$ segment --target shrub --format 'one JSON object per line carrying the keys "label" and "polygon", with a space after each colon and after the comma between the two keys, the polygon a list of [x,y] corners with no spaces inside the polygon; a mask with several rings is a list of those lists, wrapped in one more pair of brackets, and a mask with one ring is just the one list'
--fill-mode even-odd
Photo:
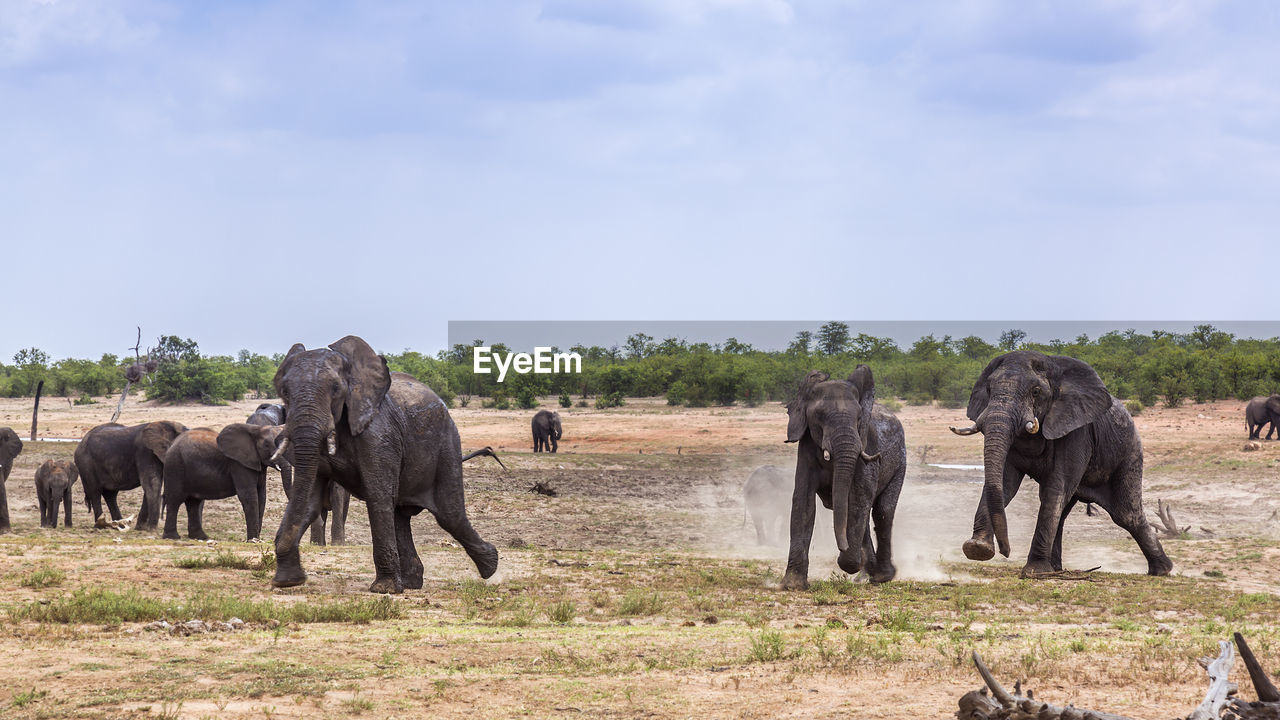
{"label": "shrub", "polygon": [[902,408],[902,402],[891,396],[876,401],[889,412],[897,414]]}
{"label": "shrub", "polygon": [[95,404],[98,402],[86,393],[82,393],[74,402],[75,405],[79,406],[86,405]]}
{"label": "shrub", "polygon": [[763,630],[755,637],[751,639],[749,658],[754,661],[761,662],[771,662],[781,659],[785,652],[785,640],[780,631],[768,630]]}
{"label": "shrub", "polygon": [[602,395],[597,397],[595,405],[597,409],[603,409],[619,407],[625,404],[625,400],[621,392],[617,391]]}
{"label": "shrub", "polygon": [[548,616],[551,621],[558,624],[567,624],[573,621],[576,611],[574,604],[568,601],[564,601],[553,604],[548,611]]}
{"label": "shrub", "polygon": [[561,408],[568,408],[572,406],[572,401],[568,393],[562,393],[559,397],[558,401]]}
{"label": "shrub", "polygon": [[539,403],[538,398],[535,394],[532,388],[526,387],[522,387],[518,392],[516,400],[517,406],[522,409],[532,409],[538,407]]}
{"label": "shrub", "polygon": [[1140,400],[1136,399],[1131,399],[1125,402],[1125,407],[1131,416],[1137,416],[1141,414],[1145,408],[1144,404]]}
{"label": "shrub", "polygon": [[909,394],[906,399],[909,405],[931,405],[933,400],[933,399],[930,393],[917,391]]}

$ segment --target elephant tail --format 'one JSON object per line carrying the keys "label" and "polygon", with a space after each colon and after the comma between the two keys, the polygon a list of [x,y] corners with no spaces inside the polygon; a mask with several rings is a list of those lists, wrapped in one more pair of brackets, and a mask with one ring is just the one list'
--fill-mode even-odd
{"label": "elephant tail", "polygon": [[473,452],[462,457],[461,462],[464,462],[475,457],[482,456],[486,456],[491,457],[501,465],[505,471],[507,469],[505,465],[496,454],[491,447],[487,446],[479,450]]}

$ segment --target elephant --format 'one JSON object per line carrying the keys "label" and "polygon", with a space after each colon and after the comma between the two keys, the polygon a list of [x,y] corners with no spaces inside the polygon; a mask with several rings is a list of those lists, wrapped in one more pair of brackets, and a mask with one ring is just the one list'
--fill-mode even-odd
{"label": "elephant", "polygon": [[531,423],[535,453],[545,451],[551,453],[557,453],[558,441],[562,436],[562,428],[560,414],[549,410],[541,410],[534,415]]}
{"label": "elephant", "polygon": [[122,518],[117,502],[118,491],[143,487],[143,501],[136,520],[136,529],[140,531],[154,531],[159,520],[164,457],[173,441],[187,429],[184,425],[171,421],[156,421],[129,427],[113,422],[97,426],[87,432],[74,453],[74,461],[79,472],[86,502],[96,520],[102,516],[102,501],[106,503],[113,521]]}
{"label": "elephant", "polygon": [[1277,423],[1280,419],[1280,394],[1273,394],[1266,397],[1262,396],[1254,397],[1246,406],[1246,424],[1249,439],[1258,439],[1263,426],[1270,424],[1265,439],[1272,440],[1272,434],[1279,430]]}
{"label": "elephant", "polygon": [[1005,510],[1027,475],[1038,483],[1040,504],[1034,536],[1022,576],[1029,577],[1062,569],[1062,533],[1066,518],[1078,501],[1103,506],[1115,523],[1130,533],[1147,559],[1149,575],[1165,576],[1173,569],[1142,509],[1142,444],[1131,417],[1121,401],[1110,394],[1094,369],[1082,360],[1032,351],[1016,351],[997,356],[987,365],[973,387],[967,409],[971,427],[950,429],[960,435],[984,434],[984,486],[975,517],[973,535],[962,547],[966,558],[981,561],[994,557],[993,536],[1003,557],[1010,553]]}
{"label": "elephant", "polygon": [[[808,588],[809,551],[815,519],[815,495],[834,512],[834,533],[839,553],[837,562],[842,571],[852,574],[865,570],[871,583],[890,582],[897,573],[892,561],[892,527],[906,469],[906,452],[903,428],[899,420],[875,403],[874,380],[871,368],[861,363],[845,380],[831,380],[829,374],[812,370],[801,382],[797,396],[788,404],[787,443],[799,443],[790,517],[790,545],[787,567],[781,584],[784,589]],[[875,527],[875,543],[871,536],[871,520]]]}
{"label": "elephant", "polygon": [[[338,484],[331,484],[318,521],[312,524],[310,536],[312,544],[325,545],[325,528],[329,521],[329,511],[334,512],[331,527],[332,545],[345,545],[345,522],[350,500],[350,494]],[[285,408],[282,404],[264,403],[259,405],[246,421],[250,425],[281,426],[285,425],[287,416]],[[276,465],[280,471],[283,488],[287,499],[291,494],[293,475],[293,467],[283,453],[277,460]]]}
{"label": "elephant", "polygon": [[178,539],[177,518],[179,507],[185,504],[187,512],[188,538],[207,541],[202,522],[203,502],[235,496],[240,500],[246,523],[246,540],[259,539],[266,502],[266,470],[277,450],[277,439],[283,431],[283,426],[263,426],[234,422],[218,432],[208,428],[191,429],[176,438],[165,455],[163,474],[163,492],[166,514],[163,538]]}
{"label": "elephant", "polygon": [[385,361],[360,337],[348,336],[326,347],[309,350],[295,343],[282,362],[273,381],[288,411],[282,447],[291,449],[295,473],[293,490],[275,538],[277,564],[272,583],[277,587],[298,586],[306,581],[298,549],[302,531],[318,517],[325,485],[334,481],[365,502],[368,512],[376,573],[370,592],[395,593],[423,586],[423,566],[412,539],[411,518],[425,509],[465,549],[483,579],[491,577],[498,569],[498,551],[482,539],[468,519],[465,507],[460,436],[446,405],[431,389],[408,374],[390,372]]}
{"label": "elephant", "polygon": [[10,521],[5,484],[12,469],[13,461],[21,452],[23,448],[23,444],[15,431],[8,427],[0,427],[0,534],[10,531]]}
{"label": "elephant", "polygon": [[743,488],[745,509],[751,516],[756,532],[758,545],[769,545],[780,541],[787,516],[786,510],[792,494],[793,478],[783,469],[773,465],[763,465],[753,471]]}
{"label": "elephant", "polygon": [[34,480],[41,518],[41,527],[56,528],[57,524],[59,504],[64,504],[64,527],[72,527],[72,498],[71,489],[78,478],[78,471],[73,461],[47,459],[37,470]]}

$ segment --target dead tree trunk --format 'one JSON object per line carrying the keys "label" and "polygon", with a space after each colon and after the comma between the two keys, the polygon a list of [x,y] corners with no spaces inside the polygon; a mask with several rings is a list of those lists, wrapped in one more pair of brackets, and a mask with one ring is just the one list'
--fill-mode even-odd
{"label": "dead tree trunk", "polygon": [[40,380],[36,390],[33,411],[30,437],[31,441],[35,443],[37,436],[38,412],[44,381]]}
{"label": "dead tree trunk", "polygon": [[973,661],[986,687],[966,694],[959,701],[960,709],[956,714],[957,720],[1134,720],[1128,717],[1100,711],[1076,708],[1072,706],[1060,707],[1036,700],[1029,689],[1025,696],[1020,695],[1020,681],[1015,688],[1015,693],[1009,693],[993,676],[978,653],[973,651]]}

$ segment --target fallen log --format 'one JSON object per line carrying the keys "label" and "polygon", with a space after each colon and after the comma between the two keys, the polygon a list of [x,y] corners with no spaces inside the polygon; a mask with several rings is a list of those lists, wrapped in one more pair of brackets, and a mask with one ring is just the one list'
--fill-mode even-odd
{"label": "fallen log", "polygon": [[[1238,689],[1228,678],[1236,657],[1230,640],[1221,641],[1219,657],[1201,659],[1210,679],[1210,686],[1203,701],[1187,716],[1185,720],[1280,720],[1280,693],[1239,632],[1233,636],[1241,658],[1247,669],[1258,697],[1257,701],[1247,701],[1233,697]],[[998,682],[975,650],[972,660],[986,687],[966,693],[959,701],[958,720],[1134,720],[1122,715],[1071,706],[1060,707],[1035,699],[1030,689],[1022,696],[1020,681],[1012,694]]]}

